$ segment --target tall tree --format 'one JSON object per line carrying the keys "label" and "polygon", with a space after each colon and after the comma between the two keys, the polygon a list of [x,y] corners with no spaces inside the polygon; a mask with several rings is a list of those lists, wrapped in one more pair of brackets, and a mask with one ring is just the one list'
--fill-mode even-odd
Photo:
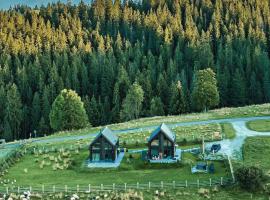
{"label": "tall tree", "polygon": [[219,94],[217,86],[217,82],[216,79],[215,74],[212,69],[208,68],[207,69],[198,71],[197,70],[195,79],[194,88],[192,92],[192,99],[194,108],[195,108],[201,111],[208,111],[208,109],[212,108],[218,105],[219,103]]}
{"label": "tall tree", "polygon": [[37,131],[41,115],[41,109],[40,96],[37,91],[34,95],[34,96],[31,108],[31,122],[32,130],[33,130]]}
{"label": "tall tree", "polygon": [[177,84],[172,84],[171,92],[170,109],[170,114],[176,115],[184,113],[187,111],[187,105],[185,97],[183,90],[182,85],[180,81],[178,81]]}
{"label": "tall tree", "polygon": [[136,119],[140,116],[141,108],[144,97],[144,92],[141,86],[136,82],[129,88],[128,93],[124,101],[123,102],[122,109],[120,115],[122,120],[129,120]]}
{"label": "tall tree", "polygon": [[7,90],[6,100],[5,107],[5,115],[4,120],[5,128],[4,133],[5,137],[9,140],[14,139],[19,139],[20,137],[20,127],[22,120],[22,104],[20,96],[16,85],[14,84],[12,84]]}
{"label": "tall tree", "polygon": [[84,105],[77,93],[71,90],[64,89],[61,92],[57,97],[53,103],[52,108],[50,114],[50,124],[53,129],[57,131],[66,130],[77,129],[86,127],[88,124],[88,118],[85,110]]}
{"label": "tall tree", "polygon": [[163,116],[165,113],[163,108],[164,106],[160,98],[161,97],[155,97],[151,100],[150,111],[150,115],[153,116]]}

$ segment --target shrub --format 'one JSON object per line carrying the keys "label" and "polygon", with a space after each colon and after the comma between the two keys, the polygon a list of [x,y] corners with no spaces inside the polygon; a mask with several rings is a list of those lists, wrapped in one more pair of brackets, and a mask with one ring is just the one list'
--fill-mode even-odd
{"label": "shrub", "polygon": [[248,167],[244,166],[236,170],[235,175],[236,179],[238,182],[241,188],[251,192],[254,192],[259,190],[262,189],[263,184],[264,180],[264,176],[263,172],[260,168],[253,166]]}

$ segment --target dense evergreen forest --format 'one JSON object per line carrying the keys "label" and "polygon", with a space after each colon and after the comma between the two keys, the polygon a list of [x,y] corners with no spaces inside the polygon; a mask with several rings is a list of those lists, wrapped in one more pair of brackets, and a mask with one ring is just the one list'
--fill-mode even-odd
{"label": "dense evergreen forest", "polygon": [[[140,3],[135,3],[131,1],[94,0],[74,6],[70,3],[65,4],[59,3],[33,9],[25,6],[19,6],[9,10],[0,12],[0,135],[8,140],[29,137],[30,133],[40,135],[52,133],[49,121],[49,115],[53,101],[63,88],[74,89],[83,99],[90,123],[94,126],[123,121],[120,112],[128,91],[134,82],[142,87],[144,95],[142,109],[138,117],[158,115],[168,115],[192,112],[197,109],[192,103],[191,95],[196,71],[201,69],[210,68],[215,72],[220,95],[219,107],[264,103],[270,101],[270,5],[268,0],[156,0],[144,0]],[[181,90],[181,101],[179,104],[179,90]]]}

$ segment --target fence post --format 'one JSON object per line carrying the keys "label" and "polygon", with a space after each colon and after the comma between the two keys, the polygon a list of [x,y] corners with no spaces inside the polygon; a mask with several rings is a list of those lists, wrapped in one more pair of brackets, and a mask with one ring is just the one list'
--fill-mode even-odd
{"label": "fence post", "polygon": [[65,191],[67,194],[67,185],[65,185]]}
{"label": "fence post", "polygon": [[20,193],[20,187],[18,185],[17,192],[19,195]]}
{"label": "fence post", "polygon": [[55,193],[55,184],[53,187],[53,193]]}
{"label": "fence post", "polygon": [[103,191],[103,184],[101,184],[101,191]]}
{"label": "fence post", "polygon": [[197,180],[197,185],[198,189],[200,187],[200,183],[198,178]]}
{"label": "fence post", "polygon": [[161,187],[163,190],[163,181],[161,181]]}
{"label": "fence post", "polygon": [[115,183],[113,183],[113,192],[115,189]]}
{"label": "fence post", "polygon": [[209,182],[210,188],[212,185],[212,179],[210,177]]}
{"label": "fence post", "polygon": [[173,181],[173,187],[175,190],[175,181]]}
{"label": "fence post", "polygon": [[10,188],[6,187],[6,193],[9,194],[9,189]]}
{"label": "fence post", "polygon": [[137,189],[139,189],[139,182],[137,182]]}
{"label": "fence post", "polygon": [[77,192],[79,192],[79,185],[77,185]]}
{"label": "fence post", "polygon": [[125,183],[125,192],[127,188],[127,183]]}
{"label": "fence post", "polygon": [[44,185],[42,185],[42,192],[44,195],[45,190],[44,192],[45,188],[44,190]]}
{"label": "fence post", "polygon": [[91,184],[88,185],[89,193],[91,192]]}
{"label": "fence post", "polygon": [[185,184],[187,188],[188,186],[188,181],[186,179]]}
{"label": "fence post", "polygon": [[150,191],[151,188],[151,183],[150,181],[148,187]]}
{"label": "fence post", "polygon": [[32,187],[30,185],[29,190],[31,193],[32,191]]}
{"label": "fence post", "polygon": [[221,177],[220,182],[221,187],[223,184],[223,177]]}

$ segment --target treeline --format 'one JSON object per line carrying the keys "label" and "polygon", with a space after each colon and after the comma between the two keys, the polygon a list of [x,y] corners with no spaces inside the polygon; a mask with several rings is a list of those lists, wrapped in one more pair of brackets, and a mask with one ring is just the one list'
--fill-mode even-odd
{"label": "treeline", "polygon": [[[196,71],[210,67],[215,71],[220,95],[220,107],[262,103],[270,101],[270,67],[269,63],[270,43],[270,6],[268,0],[239,1],[231,0],[226,1],[220,0],[144,0],[140,3],[125,1],[121,4],[120,0],[94,0],[90,6],[82,2],[77,6],[59,3],[33,9],[23,6],[0,12],[0,135],[8,140],[29,137],[30,133],[38,135],[48,134],[52,131],[49,122],[49,115],[53,101],[63,88],[74,89],[83,99],[90,123],[95,126],[124,120],[120,114],[128,91],[134,82],[142,87],[144,95],[140,117],[156,115],[167,115],[191,112],[197,110],[191,100]],[[179,104],[177,96],[179,84],[183,92],[181,98],[185,105]]]}

